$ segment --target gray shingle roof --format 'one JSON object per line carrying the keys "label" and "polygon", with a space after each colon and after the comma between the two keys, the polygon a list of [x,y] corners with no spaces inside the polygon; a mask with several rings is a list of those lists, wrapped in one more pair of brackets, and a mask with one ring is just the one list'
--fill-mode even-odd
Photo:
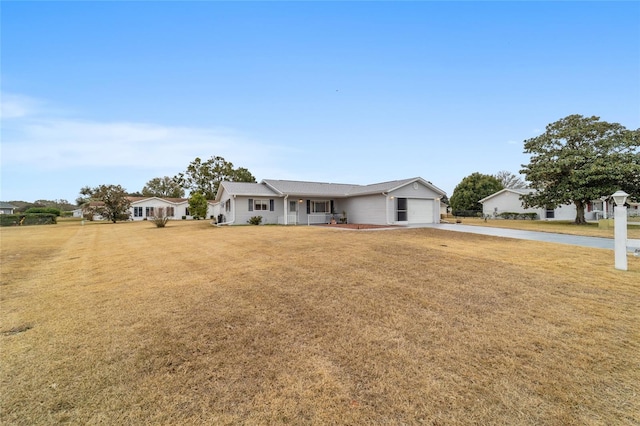
{"label": "gray shingle roof", "polygon": [[322,196],[343,197],[349,194],[354,185],[348,184],[297,181],[264,179],[263,182],[280,194],[308,195],[309,196]]}
{"label": "gray shingle roof", "polygon": [[0,208],[5,209],[16,209],[17,207],[7,202],[1,201],[0,202]]}
{"label": "gray shingle roof", "polygon": [[410,179],[397,180],[355,187],[350,195],[361,195],[373,193],[378,193],[387,192],[392,190],[403,186],[414,181],[421,180],[418,178],[408,178]]}
{"label": "gray shingle roof", "polygon": [[437,192],[446,193],[428,182],[418,177],[407,179],[364,185],[300,181],[267,179],[264,180],[260,183],[222,182],[221,185],[227,193],[243,196],[281,196],[285,195],[302,196],[345,197],[381,193],[391,191],[413,182],[418,181],[429,186]]}
{"label": "gray shingle roof", "polygon": [[272,196],[279,195],[270,189],[265,185],[261,183],[232,182],[231,182],[220,182],[220,186],[224,188],[228,193],[241,196]]}

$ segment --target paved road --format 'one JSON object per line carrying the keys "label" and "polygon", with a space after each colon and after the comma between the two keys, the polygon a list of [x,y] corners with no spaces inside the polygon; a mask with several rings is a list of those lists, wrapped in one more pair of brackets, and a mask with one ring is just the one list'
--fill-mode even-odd
{"label": "paved road", "polygon": [[[472,233],[486,235],[509,238],[530,240],[573,245],[585,247],[614,250],[614,240],[607,238],[580,236],[542,232],[487,227],[458,224],[425,224],[424,227],[460,232]],[[630,253],[635,250],[627,248]]]}

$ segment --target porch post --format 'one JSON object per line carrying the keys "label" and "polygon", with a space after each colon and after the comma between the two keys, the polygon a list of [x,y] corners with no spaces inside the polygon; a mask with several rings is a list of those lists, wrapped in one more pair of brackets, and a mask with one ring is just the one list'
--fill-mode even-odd
{"label": "porch post", "polygon": [[284,225],[288,225],[288,195],[285,195],[284,200],[284,210],[283,208],[284,214]]}

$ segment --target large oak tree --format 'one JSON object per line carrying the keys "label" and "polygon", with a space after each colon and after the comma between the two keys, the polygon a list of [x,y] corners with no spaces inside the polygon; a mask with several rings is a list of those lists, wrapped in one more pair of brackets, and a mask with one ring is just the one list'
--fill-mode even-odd
{"label": "large oak tree", "polygon": [[577,213],[575,220],[576,224],[585,224],[585,208],[589,202],[611,194],[621,188],[635,197],[640,196],[640,130],[628,130],[620,124],[601,121],[598,116],[584,117],[580,115],[570,115],[546,126],[546,131],[541,135],[524,141],[524,152],[532,155],[529,164],[523,165],[520,171],[526,178],[534,192],[522,197],[525,207],[553,208],[563,204],[575,204]]}
{"label": "large oak tree", "polygon": [[91,215],[98,214],[114,223],[118,220],[125,220],[129,219],[130,215],[129,209],[131,204],[125,189],[119,185],[100,185],[94,188],[84,187],[79,191],[82,196],[77,199],[78,204],[82,206],[83,210]]}
{"label": "large oak tree", "polygon": [[224,181],[247,182],[256,182],[255,178],[247,169],[243,168],[234,169],[233,163],[226,161],[223,157],[216,156],[204,161],[198,158],[191,162],[184,173],[180,173],[174,178],[180,186],[192,192],[201,192],[207,199],[211,200],[215,198],[220,182]]}

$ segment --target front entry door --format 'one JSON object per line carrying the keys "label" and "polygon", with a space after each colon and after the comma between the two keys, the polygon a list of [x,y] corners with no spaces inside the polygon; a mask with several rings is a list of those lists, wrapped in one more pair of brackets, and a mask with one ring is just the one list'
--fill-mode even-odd
{"label": "front entry door", "polygon": [[288,222],[290,224],[298,224],[298,202],[294,200],[295,201],[289,201]]}

